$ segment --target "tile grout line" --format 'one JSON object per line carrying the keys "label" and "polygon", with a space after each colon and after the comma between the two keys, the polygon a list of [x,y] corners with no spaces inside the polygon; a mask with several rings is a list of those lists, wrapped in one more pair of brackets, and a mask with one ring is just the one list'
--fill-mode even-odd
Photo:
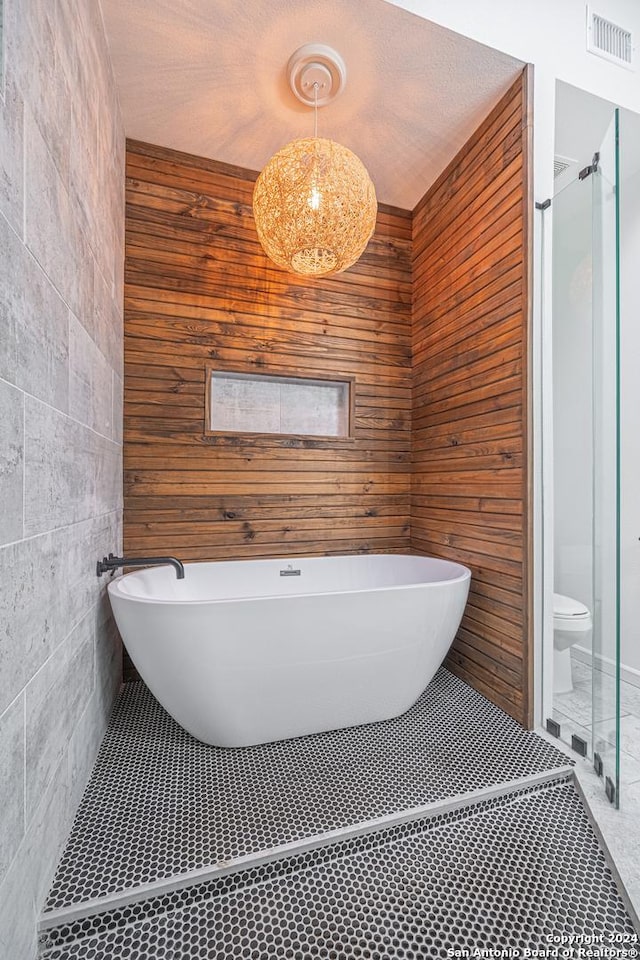
{"label": "tile grout line", "polygon": [[22,532],[21,541],[25,540],[26,526],[26,495],[27,477],[26,478],[27,469],[26,410],[26,394],[22,390],[22,404],[23,408],[22,415],[23,440],[22,447]]}
{"label": "tile grout line", "polygon": [[507,797],[525,788],[560,782],[574,775],[574,767],[568,764],[553,769],[471,791],[393,814],[389,814],[348,827],[341,828],[271,848],[262,852],[242,856],[221,866],[208,866],[111,894],[69,907],[43,912],[38,927],[40,934],[60,925],[111,911],[120,907],[143,902],[148,899],[178,891],[255,867],[279,861],[314,850],[336,845],[341,841],[375,834],[391,827],[423,819],[430,820],[446,813],[467,809],[486,800]]}
{"label": "tile grout line", "polygon": [[[14,388],[20,390],[27,397],[41,404],[45,407],[74,424],[83,428],[89,431],[97,437],[110,443],[117,447],[122,447],[121,441],[116,441],[109,435],[101,433],[86,423],[72,416],[67,412],[59,409],[51,404],[20,386],[0,376],[0,381],[5,383]],[[70,387],[70,368],[68,374],[68,390]],[[67,307],[70,317],[73,312]],[[109,364],[110,370],[113,371],[113,367]],[[90,334],[86,334],[91,338]]]}
{"label": "tile grout line", "polygon": [[88,516],[72,522],[27,536],[20,539],[0,544],[0,550],[18,545],[63,531],[69,530],[74,527],[84,523],[88,523],[97,521],[115,514],[119,517],[122,512],[122,507],[118,507],[100,514]]}
{"label": "tile grout line", "polygon": [[27,801],[27,708],[26,685],[20,695],[23,699],[23,815],[24,831],[22,841],[27,834],[28,830]]}

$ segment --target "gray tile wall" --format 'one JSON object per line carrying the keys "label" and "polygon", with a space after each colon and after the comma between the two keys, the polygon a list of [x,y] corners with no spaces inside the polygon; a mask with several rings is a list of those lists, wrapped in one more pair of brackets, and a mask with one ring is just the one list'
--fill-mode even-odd
{"label": "gray tile wall", "polygon": [[120,647],[103,586],[94,573],[96,557],[121,548],[122,317],[124,137],[98,0],[4,0],[0,89],[0,957],[29,960],[35,955],[36,919],[96,753],[120,679]]}

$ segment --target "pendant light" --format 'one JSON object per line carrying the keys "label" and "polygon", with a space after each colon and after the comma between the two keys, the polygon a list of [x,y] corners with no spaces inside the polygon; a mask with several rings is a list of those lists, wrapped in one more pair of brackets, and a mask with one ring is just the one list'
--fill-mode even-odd
{"label": "pendant light", "polygon": [[361,257],[375,229],[377,206],[375,190],[365,166],[353,152],[334,141],[317,137],[317,108],[331,101],[344,87],[346,72],[343,61],[336,52],[321,44],[308,44],[296,51],[289,63],[289,74],[292,90],[301,101],[314,108],[314,136],[291,141],[269,160],[256,181],[253,196],[253,210],[258,237],[265,252],[273,261],[291,272],[305,276],[327,276],[344,271]]}

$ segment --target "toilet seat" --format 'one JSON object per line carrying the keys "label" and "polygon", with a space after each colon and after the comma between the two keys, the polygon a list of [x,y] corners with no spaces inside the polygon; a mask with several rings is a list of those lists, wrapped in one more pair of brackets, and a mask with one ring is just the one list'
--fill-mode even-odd
{"label": "toilet seat", "polygon": [[591,615],[589,609],[579,601],[561,594],[554,593],[554,601],[553,608],[554,624],[560,629],[572,629],[572,623],[574,629],[578,630],[582,629],[586,629],[586,623],[591,621]]}

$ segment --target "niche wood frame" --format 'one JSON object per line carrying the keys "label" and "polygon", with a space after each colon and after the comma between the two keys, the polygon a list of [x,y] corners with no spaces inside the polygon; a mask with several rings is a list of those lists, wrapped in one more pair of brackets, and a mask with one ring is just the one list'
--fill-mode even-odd
{"label": "niche wood frame", "polygon": [[[241,437],[253,438],[262,437],[268,442],[270,438],[279,437],[285,439],[312,440],[323,440],[329,443],[351,443],[355,438],[355,390],[356,376],[344,374],[326,374],[302,370],[298,368],[288,371],[280,369],[273,371],[266,369],[255,370],[255,366],[237,364],[233,369],[208,363],[205,367],[205,411],[204,434],[210,437]],[[348,388],[347,431],[345,435],[333,434],[324,435],[314,434],[237,430],[233,431],[217,429],[210,426],[212,421],[212,403],[211,399],[212,379],[213,374],[242,374],[256,379],[263,378],[282,379],[288,382],[299,381],[303,384],[315,381],[343,384]]]}
{"label": "niche wood frame", "polygon": [[[140,143],[128,142],[125,289],[125,552],[170,553],[188,560],[378,552],[430,554],[467,563],[473,574],[469,604],[446,666],[527,727],[533,725],[530,392],[532,157],[531,67],[526,68],[411,213],[380,204],[376,232],[362,258],[343,275],[311,281],[286,274],[264,256],[252,225],[251,203],[254,172]],[[354,440],[204,435],[203,367],[209,363],[219,368],[295,372],[301,376],[354,374]]]}

